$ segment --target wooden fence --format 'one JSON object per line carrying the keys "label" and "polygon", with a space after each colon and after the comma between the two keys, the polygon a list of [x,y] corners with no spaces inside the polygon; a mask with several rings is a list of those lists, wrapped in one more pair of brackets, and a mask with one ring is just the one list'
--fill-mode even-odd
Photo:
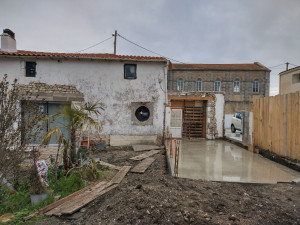
{"label": "wooden fence", "polygon": [[253,140],[254,146],[270,151],[282,156],[286,156],[290,158],[300,160],[300,92],[289,94],[263,98],[254,100],[253,113],[254,120],[253,133]]}

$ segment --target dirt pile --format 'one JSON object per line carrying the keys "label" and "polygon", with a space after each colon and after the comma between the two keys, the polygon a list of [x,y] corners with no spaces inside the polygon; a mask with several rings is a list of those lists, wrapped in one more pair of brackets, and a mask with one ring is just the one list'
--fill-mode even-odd
{"label": "dirt pile", "polygon": [[[47,218],[39,222],[39,224],[179,224],[278,224],[300,224],[300,185],[286,184],[267,185],[259,184],[249,184],[210,182],[205,181],[184,179],[171,177],[166,169],[166,164],[164,152],[154,155],[155,161],[144,174],[137,174],[129,173],[118,188],[92,203],[82,210],[71,217],[67,218]],[[98,155],[102,161],[121,166],[126,165],[134,166],[138,163],[128,159],[141,153],[136,152],[120,150],[102,151]]]}

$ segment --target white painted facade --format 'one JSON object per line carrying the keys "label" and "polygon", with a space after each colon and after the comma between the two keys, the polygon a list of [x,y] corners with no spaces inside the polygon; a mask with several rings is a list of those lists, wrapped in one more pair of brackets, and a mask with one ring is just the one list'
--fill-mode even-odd
{"label": "white painted facade", "polygon": [[223,94],[215,94],[215,99],[216,97],[215,104],[215,115],[217,127],[217,136],[215,137],[219,138],[223,137],[223,133],[224,119],[224,115],[225,99]]}
{"label": "white painted facade", "polygon": [[[166,100],[166,85],[167,61],[149,61],[137,60],[97,59],[65,58],[6,56],[0,56],[0,79],[7,73],[10,83],[17,77],[18,83],[25,84],[32,82],[39,82],[49,84],[74,85],[78,90],[84,94],[85,101],[89,101],[94,102],[98,101],[104,104],[105,109],[99,119],[103,122],[103,129],[101,133],[103,135],[147,136],[150,135],[163,136],[164,112]],[[139,125],[133,125],[131,104],[132,102],[153,103],[153,109],[150,113],[153,118],[153,124],[144,126],[142,121]],[[137,64],[137,79],[124,79],[124,63]],[[32,61],[36,62],[36,77],[25,77],[25,65],[26,61]]]}

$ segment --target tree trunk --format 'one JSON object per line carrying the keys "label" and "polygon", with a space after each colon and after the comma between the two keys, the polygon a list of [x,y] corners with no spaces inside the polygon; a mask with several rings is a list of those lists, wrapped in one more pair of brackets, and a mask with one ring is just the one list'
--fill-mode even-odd
{"label": "tree trunk", "polygon": [[71,159],[72,163],[75,163],[76,157],[76,130],[75,128],[71,128],[70,131],[70,147]]}

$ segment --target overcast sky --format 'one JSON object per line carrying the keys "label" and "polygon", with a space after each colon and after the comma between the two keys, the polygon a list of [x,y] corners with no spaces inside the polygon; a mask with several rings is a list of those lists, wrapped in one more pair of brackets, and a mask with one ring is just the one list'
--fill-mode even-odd
{"label": "overcast sky", "polygon": [[[87,48],[112,36],[115,29],[124,37],[144,47],[167,57],[186,63],[252,63],[257,61],[272,69],[271,76],[271,94],[275,94],[278,89],[278,73],[285,70],[285,65],[276,66],[288,62],[300,66],[300,0],[161,0],[53,0],[49,1],[33,0],[0,0],[0,29],[9,28],[16,33],[17,49],[22,50],[59,52],[75,52]],[[154,55],[131,44],[119,37],[117,41],[117,54],[134,55]],[[90,52],[113,53],[113,37],[111,39],[84,52]]]}

